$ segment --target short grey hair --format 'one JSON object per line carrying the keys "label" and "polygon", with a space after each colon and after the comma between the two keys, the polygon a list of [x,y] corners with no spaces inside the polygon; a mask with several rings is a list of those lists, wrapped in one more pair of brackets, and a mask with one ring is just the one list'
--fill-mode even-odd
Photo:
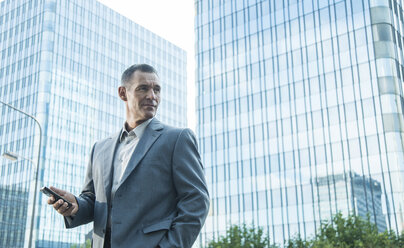
{"label": "short grey hair", "polygon": [[133,74],[137,71],[145,72],[149,73],[153,73],[157,75],[158,76],[157,70],[153,67],[151,65],[145,64],[134,64],[126,69],[123,73],[121,79],[121,85],[125,87],[130,80]]}

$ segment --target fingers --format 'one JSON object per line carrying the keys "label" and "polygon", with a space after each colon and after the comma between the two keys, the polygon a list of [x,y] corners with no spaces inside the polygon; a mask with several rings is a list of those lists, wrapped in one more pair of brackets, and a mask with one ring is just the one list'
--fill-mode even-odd
{"label": "fingers", "polygon": [[57,187],[50,186],[49,188],[53,191],[60,195],[62,195],[62,196],[66,194],[67,192],[61,189],[55,188]]}
{"label": "fingers", "polygon": [[[75,214],[78,210],[78,205],[76,199],[74,195],[66,191],[50,186],[49,188],[53,191],[58,195],[59,195],[66,200],[55,198],[54,196],[50,196],[47,201],[48,204],[53,206],[54,209],[60,214],[64,216],[70,216],[75,215]],[[69,204],[65,201],[71,202],[71,206],[69,208]],[[55,200],[58,199],[57,201]]]}
{"label": "fingers", "polygon": [[64,190],[59,189],[52,186],[50,186],[51,191],[52,190],[59,195],[65,198],[66,200],[71,202],[72,203],[77,203],[76,200],[75,196],[69,192],[68,192]]}
{"label": "fingers", "polygon": [[76,208],[75,204],[70,207],[69,207],[67,202],[64,202],[64,201],[60,199],[53,204],[53,208],[60,214],[64,216],[69,216],[73,215],[76,211],[75,210],[77,207]]}
{"label": "fingers", "polygon": [[49,205],[53,205],[55,202],[55,200],[53,196],[52,196],[48,198],[47,203]]}

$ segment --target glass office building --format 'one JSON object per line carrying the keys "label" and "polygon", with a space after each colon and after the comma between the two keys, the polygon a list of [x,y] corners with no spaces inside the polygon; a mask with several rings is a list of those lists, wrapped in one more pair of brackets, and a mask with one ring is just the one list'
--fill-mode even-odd
{"label": "glass office building", "polygon": [[[124,103],[118,98],[117,89],[122,71],[134,63],[149,63],[157,69],[161,78],[162,92],[162,99],[157,118],[168,124],[176,126],[186,126],[186,52],[169,42],[94,0],[0,0],[0,100],[36,116],[42,128],[42,139],[39,169],[39,186],[52,185],[68,190],[76,194],[80,192],[91,147],[95,141],[118,131],[124,125]],[[20,158],[15,162],[0,157],[0,247],[27,247],[29,242],[33,201],[35,164],[38,157],[39,141],[39,134],[36,122],[3,104],[0,104],[0,153],[11,152],[18,154]],[[69,247],[73,244],[84,243],[85,235],[92,229],[90,225],[66,231],[64,227],[63,218],[55,213],[51,207],[47,206],[45,196],[37,193],[36,212],[33,225],[33,236],[35,247]]]}
{"label": "glass office building", "polygon": [[347,215],[351,209],[358,215],[366,220],[368,214],[375,217],[378,229],[381,233],[386,230],[386,220],[382,211],[381,196],[382,195],[380,183],[375,180],[364,177],[355,173],[351,173],[347,172],[347,173],[315,178],[311,184],[315,187],[315,191],[319,193],[314,195],[314,201],[319,202],[319,206],[315,206],[314,211],[318,211],[321,216],[327,216],[330,211],[329,195],[335,195],[334,203],[342,214]]}
{"label": "glass office building", "polygon": [[298,233],[304,238],[312,236],[322,220],[328,220],[337,212],[362,214],[367,213],[380,230],[389,229],[401,232],[404,228],[404,180],[403,57],[404,33],[403,0],[301,0],[270,1],[266,0],[196,0],[195,34],[196,38],[197,133],[212,200],[211,209],[200,239],[202,244],[224,232],[229,225],[243,223],[261,226],[266,230],[272,242],[281,243]]}

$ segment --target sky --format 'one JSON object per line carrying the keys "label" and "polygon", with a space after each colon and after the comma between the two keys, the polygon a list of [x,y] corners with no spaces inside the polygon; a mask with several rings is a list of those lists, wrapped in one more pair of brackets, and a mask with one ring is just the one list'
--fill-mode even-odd
{"label": "sky", "polygon": [[194,0],[98,0],[100,2],[121,14],[169,41],[187,52],[187,109],[188,127],[194,130],[196,126],[195,103],[195,66],[194,45],[195,41],[194,36]]}

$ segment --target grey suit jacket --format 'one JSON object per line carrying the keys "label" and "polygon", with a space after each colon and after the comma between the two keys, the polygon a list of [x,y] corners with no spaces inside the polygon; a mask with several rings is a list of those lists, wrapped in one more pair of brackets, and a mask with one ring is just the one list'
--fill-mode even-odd
{"label": "grey suit jacket", "polygon": [[174,128],[163,124],[154,118],[147,127],[134,152],[122,177],[121,182],[115,194],[114,200],[110,203],[111,187],[111,174],[113,163],[114,152],[118,142],[120,132],[95,144],[92,150],[82,193],[77,198],[79,209],[74,218],[65,218],[66,228],[72,228],[93,221],[93,247],[102,248],[107,224],[109,204],[111,208],[111,244],[113,248],[125,247],[154,248],[158,245],[162,248],[171,247],[187,248],[192,246],[203,225],[209,209],[209,197],[199,153],[197,147],[196,140],[191,130]]}

